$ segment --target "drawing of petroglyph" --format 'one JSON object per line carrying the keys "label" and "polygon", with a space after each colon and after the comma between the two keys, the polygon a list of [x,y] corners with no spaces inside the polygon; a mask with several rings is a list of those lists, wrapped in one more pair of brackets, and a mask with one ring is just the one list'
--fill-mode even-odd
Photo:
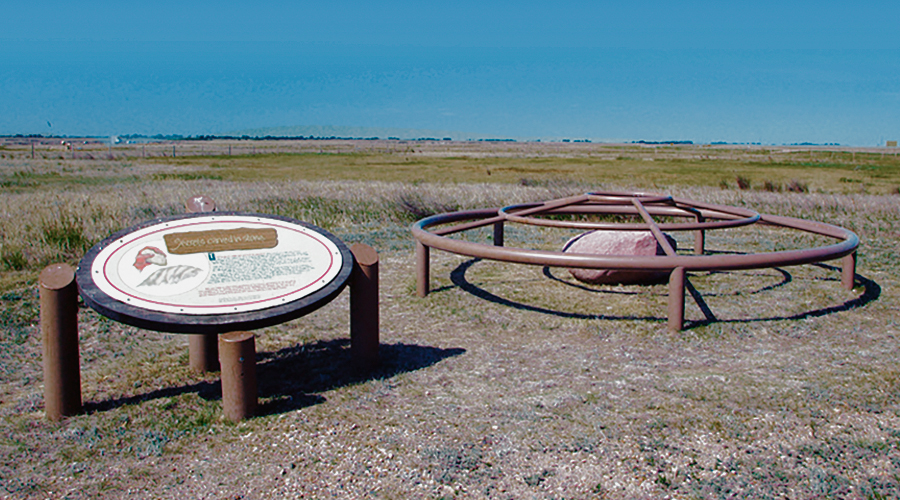
{"label": "drawing of petroglyph", "polygon": [[175,265],[177,266],[166,267],[153,272],[150,276],[137,286],[148,286],[171,285],[176,284],[182,281],[197,276],[203,271],[196,267],[184,265]]}

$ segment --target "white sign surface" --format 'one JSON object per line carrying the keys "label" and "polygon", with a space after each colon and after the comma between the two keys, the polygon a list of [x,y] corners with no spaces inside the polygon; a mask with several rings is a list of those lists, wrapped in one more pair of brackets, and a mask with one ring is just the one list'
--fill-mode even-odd
{"label": "white sign surface", "polygon": [[337,246],[321,233],[307,227],[276,219],[235,215],[212,215],[152,225],[130,233],[102,249],[93,261],[91,273],[97,287],[115,300],[137,307],[155,311],[184,314],[218,314],[255,311],[300,299],[328,285],[339,274],[343,258]]}

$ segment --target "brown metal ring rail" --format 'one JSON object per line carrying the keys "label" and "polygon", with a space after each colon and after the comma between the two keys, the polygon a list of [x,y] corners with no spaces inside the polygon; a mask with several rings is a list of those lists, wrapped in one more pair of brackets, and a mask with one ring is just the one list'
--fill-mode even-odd
{"label": "brown metal ring rail", "polygon": [[[662,195],[639,193],[611,193],[597,192],[538,203],[521,204],[504,207],[443,213],[422,219],[412,226],[411,231],[417,242],[417,293],[421,298],[429,293],[429,253],[431,248],[473,257],[515,263],[555,267],[599,269],[669,271],[668,325],[671,330],[682,330],[684,322],[684,271],[714,271],[755,269],[815,263],[842,258],[842,287],[853,289],[858,238],[853,232],[834,225],[788,217],[762,214],[747,209],[705,203]],[[561,228],[588,230],[643,230],[652,232],[666,254],[658,256],[598,255],[503,247],[504,226],[506,222]],[[705,230],[747,226],[755,223],[796,230],[837,239],[837,243],[819,247],[752,254],[706,254],[705,249]],[[640,216],[644,223],[620,223],[571,221],[541,218],[547,215],[587,215],[591,214]],[[694,255],[677,254],[663,235],[663,231],[694,231]],[[493,224],[494,236],[492,244],[475,243],[446,237],[452,234],[482,227]],[[690,223],[656,223],[654,216],[694,218]]]}

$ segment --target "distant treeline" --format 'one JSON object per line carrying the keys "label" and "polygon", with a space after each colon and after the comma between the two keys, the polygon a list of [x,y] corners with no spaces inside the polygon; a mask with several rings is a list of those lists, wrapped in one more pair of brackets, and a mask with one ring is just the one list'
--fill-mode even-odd
{"label": "distant treeline", "polygon": [[[402,139],[398,137],[389,137],[385,138],[379,137],[327,136],[305,136],[301,135],[295,136],[280,136],[266,135],[262,136],[240,135],[202,135],[158,134],[154,135],[134,134],[112,136],[120,140],[133,141],[201,141],[226,140],[253,140],[276,141],[301,140],[363,140],[430,141],[454,141],[451,137],[438,138],[434,137],[423,137],[408,139]],[[104,139],[109,136],[80,136],[30,134],[26,135],[18,134],[14,135],[0,135],[3,138],[54,139],[81,138]],[[515,139],[496,138],[480,138],[477,142],[519,142]],[[573,142],[591,142],[588,140],[576,140]],[[474,139],[466,139],[470,141],[477,141]],[[566,138],[563,142],[570,142]]]}
{"label": "distant treeline", "polygon": [[[226,135],[199,135],[195,136],[169,135],[165,136],[161,135],[148,136],[140,135],[127,135],[119,136],[125,139],[149,139],[178,141],[182,140],[189,141],[236,140],[258,140],[275,141],[298,140],[381,140],[384,138],[378,137],[326,136],[305,136],[301,135],[295,136],[275,136],[271,135],[257,136],[245,135],[240,136]],[[408,139],[415,141],[450,141],[454,139],[447,137],[442,139],[427,137],[425,138]],[[397,137],[388,137],[387,140],[402,140]]]}
{"label": "distant treeline", "polygon": [[366,140],[374,140],[378,139],[377,137],[367,138],[342,137],[334,136],[325,137],[311,136],[270,136],[272,135],[260,136],[242,135],[238,136],[232,135],[190,135],[186,136],[178,134],[170,134],[168,135],[158,134],[150,136],[141,134],[128,134],[117,136],[123,139],[130,140],[138,140],[142,139],[147,140],[184,141],[202,141],[225,140],[330,140],[343,139]]}
{"label": "distant treeline", "polygon": [[694,141],[650,141],[640,140],[638,141],[632,141],[633,144],[662,145],[692,145]]}
{"label": "distant treeline", "polygon": [[[201,141],[224,140],[378,140],[382,138],[376,137],[303,136],[257,136],[243,135],[239,136],[225,135],[190,135],[186,136],[178,134],[159,134],[153,135],[133,134],[113,136],[123,140],[148,140],[171,141]],[[71,136],[67,135],[21,134],[13,135],[0,135],[3,138],[55,139],[78,138],[87,138],[104,139],[110,136],[95,136],[83,135]],[[425,140],[436,141],[442,139],[428,138],[410,139],[413,140]],[[399,140],[399,138],[391,137],[387,139]],[[452,140],[450,137],[442,140]]]}
{"label": "distant treeline", "polygon": [[[135,134],[125,134],[127,135],[111,136],[124,140],[165,141],[202,141],[225,140],[255,140],[276,141],[299,140],[382,140],[411,141],[454,141],[451,137],[436,138],[432,137],[423,137],[411,139],[402,139],[398,137],[387,137],[315,136],[278,136],[268,135],[262,136],[240,135],[203,135],[157,134],[153,135]],[[110,136],[63,135],[23,134],[0,135],[0,138],[39,139],[58,139],[81,138],[104,139]],[[655,145],[694,145],[693,141],[688,140],[668,141],[656,141],[639,140],[630,142],[634,144]],[[520,142],[516,139],[506,138],[481,138],[479,139],[466,139],[466,141],[489,142]],[[822,143],[800,142],[788,144],[792,146],[841,146],[841,143]],[[714,141],[709,145],[761,145],[761,142],[738,142]],[[561,142],[590,143],[590,139],[562,139]],[[525,142],[541,142],[540,138]]]}

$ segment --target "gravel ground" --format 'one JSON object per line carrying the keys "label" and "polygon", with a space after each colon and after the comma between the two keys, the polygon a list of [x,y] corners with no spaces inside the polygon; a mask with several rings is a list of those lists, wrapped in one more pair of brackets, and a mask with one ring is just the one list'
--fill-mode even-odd
{"label": "gravel ground", "polygon": [[[355,375],[348,371],[347,294],[307,318],[259,333],[260,392],[263,415],[235,425],[223,421],[219,415],[215,375],[203,378],[172,366],[182,380],[154,391],[129,380],[118,381],[87,345],[83,373],[90,413],[53,424],[43,420],[39,392],[6,388],[2,403],[7,426],[15,426],[14,437],[3,441],[2,498],[736,498],[886,498],[900,495],[900,430],[895,303],[893,294],[857,308],[841,308],[864,293],[840,291],[833,271],[812,267],[790,269],[791,282],[775,271],[716,279],[724,290],[751,279],[762,282],[758,293],[725,297],[710,289],[710,306],[720,314],[720,322],[674,334],[665,330],[665,288],[606,287],[591,293],[547,277],[542,270],[435,255],[433,293],[423,300],[411,296],[413,269],[407,255],[392,255],[382,258],[382,366],[373,374]],[[166,344],[160,364],[183,358],[184,339],[123,328],[116,334],[144,335],[139,341]],[[793,295],[805,298],[800,310],[838,309],[832,313],[784,320],[782,302]],[[82,322],[93,328],[111,326],[84,310]],[[559,302],[546,302],[547,290],[562,295]],[[823,291],[809,294],[809,284],[824,283]],[[878,276],[882,289],[894,284],[887,276]],[[689,304],[687,319],[703,317]],[[144,419],[175,421],[160,427]],[[596,311],[627,311],[622,317]],[[142,357],[135,349],[122,356]],[[21,411],[14,419],[11,404]]]}
{"label": "gravel ground", "polygon": [[[40,337],[34,281],[25,271],[3,275],[9,289],[0,296],[0,498],[187,498],[210,499],[329,498],[662,498],[900,498],[900,347],[896,208],[894,196],[822,196],[705,190],[703,199],[763,205],[777,213],[808,210],[859,232],[862,238],[856,289],[841,290],[839,270],[827,265],[726,273],[695,273],[688,276],[704,306],[687,296],[685,331],[666,331],[666,286],[580,286],[566,272],[483,261],[432,252],[432,294],[416,298],[413,254],[406,227],[386,227],[369,241],[381,252],[381,366],[363,375],[350,369],[348,293],[307,317],[257,332],[260,415],[237,425],[222,420],[218,374],[195,374],[187,368],[187,342],[183,337],[134,329],[102,318],[86,307],[80,311],[81,374],[86,413],[53,423],[44,419]],[[778,242],[767,230],[722,233],[708,240],[712,249],[773,249]],[[551,244],[529,231],[509,231],[507,242],[525,246]],[[362,240],[362,229],[338,234],[348,242]]]}

